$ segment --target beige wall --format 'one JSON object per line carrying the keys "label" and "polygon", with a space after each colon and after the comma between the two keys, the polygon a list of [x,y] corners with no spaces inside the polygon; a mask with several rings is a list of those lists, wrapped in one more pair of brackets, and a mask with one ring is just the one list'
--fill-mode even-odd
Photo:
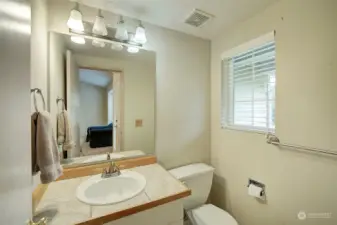
{"label": "beige wall", "polygon": [[78,116],[80,119],[79,123],[81,139],[80,143],[82,144],[85,140],[87,132],[87,128],[90,126],[94,126],[107,125],[107,95],[106,88],[97,86],[82,82],[80,82],[80,111]]}
{"label": "beige wall", "polygon": [[148,25],[147,28],[149,39],[148,48],[153,49],[156,53],[156,142],[156,154],[160,163],[162,163],[167,169],[197,162],[208,162],[210,151],[210,89],[210,42],[181,33],[166,29]]}
{"label": "beige wall", "polygon": [[65,99],[65,53],[66,49],[65,48],[65,44],[62,36],[52,32],[50,32],[49,35],[49,87],[48,89],[49,93],[49,97],[48,101],[50,106],[50,112],[53,123],[53,127],[55,132],[57,132],[57,115],[63,107],[62,102],[59,102],[57,106],[56,101],[57,98],[61,98]]}
{"label": "beige wall", "polygon": [[[211,163],[216,169],[216,174],[213,186],[212,197],[213,202],[229,211],[238,221],[239,225],[294,225],[298,224],[315,225],[337,225],[337,178],[337,168],[336,159],[328,157],[299,152],[294,150],[280,149],[266,144],[264,135],[253,133],[226,130],[220,129],[221,63],[220,53],[276,29],[276,69],[277,73],[276,114],[276,133],[282,141],[289,143],[337,150],[336,142],[337,114],[336,92],[337,72],[336,42],[337,32],[337,0],[282,0],[246,21],[236,25],[231,30],[224,30],[222,34],[212,40],[211,71]],[[266,184],[267,204],[262,204],[247,195],[247,186],[248,178],[253,178]],[[314,213],[332,213],[332,219],[308,219],[304,221],[297,220],[297,213],[301,210]]]}
{"label": "beige wall", "polygon": [[[123,71],[124,87],[124,140],[123,151],[128,150],[141,150],[147,153],[154,153],[155,123],[155,61],[149,62],[145,62],[129,60],[124,60],[93,57],[81,55],[76,55],[76,59],[79,65],[86,67],[92,67],[104,69],[118,70]],[[135,119],[143,119],[143,127],[135,127]]]}
{"label": "beige wall", "polygon": [[[165,167],[170,168],[194,162],[204,161],[209,162],[210,132],[210,79],[209,75],[210,65],[209,61],[210,55],[210,42],[202,39],[171,30],[148,24],[144,24],[147,30],[148,42],[145,47],[156,52],[156,125],[155,144],[156,154],[159,160]],[[50,30],[63,33],[67,33],[66,21],[73,4],[56,1],[49,1],[49,7],[50,11],[49,24]],[[93,21],[98,11],[88,7],[80,6],[85,20]],[[105,12],[104,15],[109,24],[116,24],[118,16]]]}

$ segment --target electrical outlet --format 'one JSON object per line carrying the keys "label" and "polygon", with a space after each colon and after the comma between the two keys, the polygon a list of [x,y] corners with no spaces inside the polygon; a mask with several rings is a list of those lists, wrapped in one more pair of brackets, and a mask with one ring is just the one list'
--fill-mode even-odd
{"label": "electrical outlet", "polygon": [[142,127],[143,125],[143,120],[141,119],[136,119],[135,122],[135,127]]}

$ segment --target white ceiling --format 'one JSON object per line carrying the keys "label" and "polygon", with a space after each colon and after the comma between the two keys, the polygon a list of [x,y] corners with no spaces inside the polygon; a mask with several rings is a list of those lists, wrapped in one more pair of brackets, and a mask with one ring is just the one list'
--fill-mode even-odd
{"label": "white ceiling", "polygon": [[[226,28],[230,27],[241,21],[245,20],[266,8],[269,5],[279,0],[78,0],[83,4],[92,7],[101,9],[133,18],[140,19],[149,23],[179,31],[203,38],[210,39]],[[216,17],[203,26],[199,28],[192,27],[184,23],[185,20],[196,7],[215,16]]]}
{"label": "white ceiling", "polygon": [[112,79],[111,78],[111,74],[110,76],[107,72],[95,70],[85,69],[79,69],[79,77],[80,81],[86,83],[97,86],[103,87],[107,87],[110,83]]}

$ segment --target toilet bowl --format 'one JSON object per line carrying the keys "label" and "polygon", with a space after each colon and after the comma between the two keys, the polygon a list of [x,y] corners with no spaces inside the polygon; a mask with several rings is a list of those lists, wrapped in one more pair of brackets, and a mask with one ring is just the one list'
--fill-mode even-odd
{"label": "toilet bowl", "polygon": [[191,189],[192,193],[191,195],[183,200],[183,204],[189,218],[193,225],[238,225],[237,221],[227,212],[211,204],[205,204],[208,198],[211,188],[213,177],[214,168],[210,166],[203,163],[197,163],[173,169],[169,171],[173,176],[184,183],[187,187]]}
{"label": "toilet bowl", "polygon": [[238,225],[237,221],[227,212],[211,204],[205,204],[198,208],[194,209],[191,210],[187,212],[189,218],[193,224],[198,225]]}

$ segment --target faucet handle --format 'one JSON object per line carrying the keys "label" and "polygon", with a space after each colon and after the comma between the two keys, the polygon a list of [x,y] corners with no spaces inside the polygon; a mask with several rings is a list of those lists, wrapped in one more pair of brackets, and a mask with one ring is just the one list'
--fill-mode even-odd
{"label": "faucet handle", "polygon": [[116,168],[115,162],[111,161],[110,164],[109,169],[109,173],[111,173],[115,172],[115,166]]}
{"label": "faucet handle", "polygon": [[109,168],[109,172],[113,173],[118,172],[120,175],[120,169],[115,162],[111,161]]}
{"label": "faucet handle", "polygon": [[108,172],[106,168],[104,168],[102,174],[107,174]]}
{"label": "faucet handle", "polygon": [[120,174],[120,168],[115,162],[114,165],[114,172],[118,172],[116,173]]}

